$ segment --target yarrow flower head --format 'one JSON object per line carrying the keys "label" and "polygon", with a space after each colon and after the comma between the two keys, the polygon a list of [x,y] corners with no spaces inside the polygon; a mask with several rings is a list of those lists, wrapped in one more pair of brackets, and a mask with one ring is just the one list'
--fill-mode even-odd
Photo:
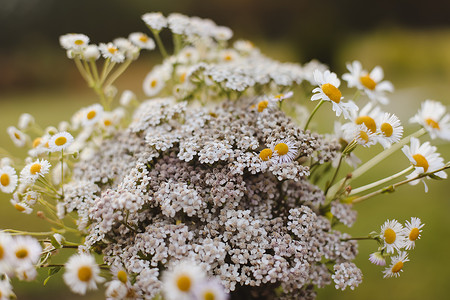
{"label": "yarrow flower head", "polygon": [[407,237],[405,241],[406,246],[405,247],[406,250],[414,249],[416,240],[420,239],[420,233],[422,232],[421,228],[426,224],[422,224],[420,219],[415,217],[411,217],[411,222],[407,220],[404,228],[404,232]]}
{"label": "yarrow flower head", "polygon": [[405,244],[405,239],[406,237],[403,230],[403,226],[399,222],[395,220],[388,220],[382,225],[381,229],[380,238],[385,242],[383,247],[387,253],[394,253],[395,250],[399,251],[400,249],[404,248]]}
{"label": "yarrow flower head", "polygon": [[400,276],[400,272],[403,272],[404,263],[408,261],[409,261],[407,252],[403,251],[400,251],[398,255],[391,258],[391,265],[384,270],[386,271],[383,271],[384,275],[384,278],[391,277],[398,277]]}
{"label": "yarrow flower head", "polygon": [[[405,145],[402,149],[403,152],[411,162],[415,169],[411,174],[407,176],[408,180],[414,178],[423,173],[429,173],[444,167],[445,165],[443,159],[437,151],[436,153],[437,147],[431,146],[429,142],[426,142],[420,145],[420,141],[412,136],[410,146]],[[448,177],[445,171],[434,172],[434,176],[444,179]],[[420,181],[418,180],[414,180],[409,183],[415,185]],[[419,179],[425,184],[425,190],[427,193],[428,188],[423,179]]]}
{"label": "yarrow flower head", "polygon": [[416,115],[411,118],[409,122],[421,124],[429,133],[432,139],[439,138],[449,141],[450,139],[450,114],[446,113],[446,107],[438,101],[431,100],[427,100],[421,104],[421,108]]}
{"label": "yarrow flower head", "polygon": [[351,101],[346,103],[342,101],[343,97],[341,91],[339,90],[340,82],[336,74],[327,70],[323,72],[319,70],[314,70],[314,78],[316,82],[319,86],[313,90],[314,95],[310,99],[314,101],[320,99],[332,102],[333,107],[333,111],[335,111],[337,116],[343,114],[346,119],[350,119],[350,111],[357,111],[358,107]]}
{"label": "yarrow flower head", "polygon": [[373,101],[378,102],[382,104],[388,104],[389,102],[388,98],[385,96],[385,92],[393,92],[394,88],[391,82],[387,81],[382,81],[384,76],[383,69],[377,65],[370,73],[362,69],[362,64],[358,61],[353,61],[353,64],[347,64],[347,69],[351,72],[349,73],[343,74],[342,78],[347,81],[349,87],[355,87],[359,89],[364,91],[369,98]]}
{"label": "yarrow flower head", "polygon": [[93,256],[89,254],[82,253],[80,254],[76,254],[70,257],[68,261],[65,265],[66,270],[63,276],[65,282],[71,290],[75,293],[83,295],[85,294],[87,290],[93,290],[97,289],[97,284],[102,282],[105,280],[99,275],[100,271],[99,265],[98,267]]}

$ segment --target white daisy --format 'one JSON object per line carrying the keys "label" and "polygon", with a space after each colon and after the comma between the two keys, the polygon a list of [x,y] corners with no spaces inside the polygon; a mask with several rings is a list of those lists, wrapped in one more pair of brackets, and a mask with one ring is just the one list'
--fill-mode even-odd
{"label": "white daisy", "polygon": [[[377,122],[376,120],[380,118],[381,112],[379,106],[375,106],[371,103],[367,103],[361,110],[357,111],[350,111],[350,118],[354,124],[358,125],[363,124],[374,134],[377,130]],[[353,123],[347,123],[342,126],[342,128],[346,134],[351,134],[354,128]]]}
{"label": "white daisy", "polygon": [[12,264],[16,267],[23,267],[28,266],[35,265],[38,261],[42,252],[42,248],[39,242],[34,238],[30,236],[16,236],[13,241],[11,248],[11,254],[12,252],[11,258]]}
{"label": "white daisy", "polygon": [[197,265],[193,264],[195,263],[185,261],[179,263],[171,270],[166,271],[163,275],[162,280],[163,285],[162,289],[166,299],[169,300],[190,300],[192,296],[193,288],[195,286],[204,279],[205,275],[204,271]]}
{"label": "white daisy", "polygon": [[30,206],[33,206],[40,198],[41,200],[41,194],[35,191],[27,191],[24,195],[22,201],[23,201]]}
{"label": "white daisy", "polygon": [[3,300],[16,299],[16,296],[12,290],[12,285],[11,285],[8,277],[6,275],[6,278],[2,280],[0,280],[0,294],[1,298],[0,299]]}
{"label": "white daisy", "polygon": [[286,93],[281,93],[276,95],[272,97],[271,98],[272,101],[282,101],[286,99],[291,98],[293,96],[293,92],[291,91],[290,91]]}
{"label": "white daisy", "polygon": [[221,41],[225,41],[229,40],[233,36],[233,32],[230,28],[223,26],[218,26],[214,28],[213,35],[215,39]]}
{"label": "white daisy", "polygon": [[64,131],[53,135],[50,139],[48,143],[50,150],[50,152],[58,152],[64,150],[71,145],[74,139],[73,136],[69,133],[65,131]]}
{"label": "white daisy", "polygon": [[399,222],[395,220],[388,220],[382,225],[381,229],[380,238],[385,242],[383,247],[387,253],[394,253],[394,250],[400,251],[400,249],[404,248],[405,244],[405,239],[406,237],[403,230],[403,226]]}
{"label": "white daisy", "polygon": [[386,264],[386,260],[382,253],[378,251],[378,252],[371,253],[369,257],[369,261],[374,264],[377,265],[381,266],[385,266]]}
{"label": "white daisy", "polygon": [[341,91],[339,90],[340,82],[336,74],[327,70],[323,72],[319,70],[314,70],[314,78],[319,87],[315,88],[312,92],[315,93],[311,98],[312,102],[313,101],[321,99],[331,102],[333,106],[332,108],[336,113],[337,117],[343,114],[346,119],[350,119],[350,111],[357,111],[358,107],[351,101],[346,103],[342,102],[343,97]]}
{"label": "white daisy", "polygon": [[85,60],[94,60],[94,61],[99,59],[101,54],[100,55],[100,51],[96,45],[88,45],[83,51],[82,53]]}
{"label": "white daisy", "polygon": [[17,147],[21,147],[25,146],[26,143],[29,138],[28,137],[28,136],[21,131],[17,129],[17,128],[13,126],[9,126],[7,129],[7,132],[11,139]]}
{"label": "white daisy", "polygon": [[125,284],[118,280],[113,280],[111,281],[106,283],[105,286],[106,286],[105,295],[108,299],[112,300],[113,299],[121,300],[123,299],[127,299],[126,297],[128,293],[128,288]]}
{"label": "white daisy", "polygon": [[0,188],[2,192],[7,193],[12,193],[15,189],[17,187],[18,177],[16,173],[15,169],[10,166],[4,166],[0,168]]}
{"label": "white daisy", "polygon": [[134,60],[138,58],[140,53],[140,48],[136,46],[129,40],[125,38],[120,37],[113,40],[113,45],[114,45],[118,48],[120,52],[124,54],[127,59],[129,59]]}
{"label": "white daisy", "polygon": [[130,106],[130,105],[133,101],[137,101],[137,97],[136,97],[135,93],[130,90],[124,90],[121,96],[119,101],[121,105],[126,107]]}
{"label": "white daisy", "polygon": [[403,133],[403,127],[400,121],[396,115],[388,113],[384,113],[382,117],[380,118],[379,122],[379,129],[377,135],[377,140],[385,149],[390,147],[393,143],[397,143],[402,137]]}
{"label": "white daisy", "polygon": [[347,69],[351,72],[349,73],[343,74],[342,78],[348,82],[348,87],[356,87],[361,90],[363,90],[370,99],[374,101],[380,102],[382,104],[388,104],[389,102],[388,98],[385,96],[385,92],[393,92],[394,88],[391,82],[387,81],[382,81],[384,75],[383,71],[381,67],[377,66],[369,73],[362,69],[362,65],[359,61],[355,61],[351,64],[347,64]]}
{"label": "white daisy", "polygon": [[35,266],[31,265],[23,265],[21,266],[20,266],[15,269],[15,273],[18,279],[22,281],[32,281],[36,279],[37,275],[38,274],[36,269]]}
{"label": "white daisy", "polygon": [[62,47],[67,50],[72,50],[76,52],[80,51],[88,45],[89,41],[89,37],[83,34],[76,34],[72,33],[70,34],[62,35],[59,40]]}
{"label": "white daisy", "polygon": [[51,166],[49,162],[43,159],[39,160],[39,159],[26,165],[22,170],[20,174],[20,178],[21,182],[29,184],[33,184],[41,175],[42,177],[49,172]]}
{"label": "white daisy", "polygon": [[152,38],[151,38],[145,34],[140,32],[134,32],[129,35],[129,40],[138,47],[142,49],[144,49],[153,50],[155,47],[155,43]]}
{"label": "white daisy", "polygon": [[0,232],[0,274],[10,274],[12,271],[12,262],[11,258],[12,254],[11,249],[11,245],[13,244],[13,240],[11,236],[2,232]]}
{"label": "white daisy", "polygon": [[161,30],[167,26],[167,20],[163,15],[161,12],[153,12],[151,13],[147,13],[142,16],[142,20],[152,29],[157,31]]}
{"label": "white daisy", "polygon": [[[412,137],[410,146],[405,145],[402,149],[403,153],[407,156],[411,163],[416,169],[409,175],[405,177],[411,179],[422,173],[432,172],[445,166],[444,161],[440,154],[436,152],[437,148],[433,146],[432,147],[428,141],[420,145],[420,141],[416,138]],[[447,178],[447,175],[445,171],[434,172],[434,175],[443,179]],[[429,190],[423,179],[415,180],[410,182],[413,186],[421,181],[424,183],[426,192]]]}
{"label": "white daisy", "polygon": [[364,123],[363,123],[359,125],[354,125],[352,134],[351,135],[356,141],[359,144],[364,146],[365,147],[369,147],[373,145],[377,142],[375,133],[368,129]]}
{"label": "white daisy", "polygon": [[391,265],[383,271],[384,275],[384,278],[391,277],[398,277],[400,276],[400,272],[403,272],[403,267],[405,262],[409,261],[407,252],[403,251],[400,251],[398,255],[391,258]]}
{"label": "white daisy", "polygon": [[94,104],[90,106],[82,109],[81,112],[81,122],[83,126],[90,126],[96,124],[101,118],[104,111],[102,105],[98,104]]}
{"label": "white daisy", "polygon": [[50,152],[49,151],[49,145],[48,143],[50,139],[50,135],[47,134],[43,136],[35,138],[32,143],[32,147],[33,148],[28,151],[29,156],[34,157],[36,157],[42,154]]}
{"label": "white daisy", "polygon": [[218,53],[218,60],[222,62],[232,62],[236,61],[239,57],[239,55],[235,50],[231,49],[224,49]]}
{"label": "white daisy", "polygon": [[143,88],[144,92],[147,96],[154,96],[158,94],[165,86],[167,81],[170,77],[171,69],[169,74],[169,70],[163,66],[158,66],[160,67],[156,67],[149,73],[148,73],[144,80],[143,84]]}
{"label": "white daisy", "polygon": [[24,130],[28,129],[31,126],[35,123],[35,120],[33,116],[27,113],[23,113],[19,118],[18,125],[19,129]]}
{"label": "white daisy", "polygon": [[119,50],[119,48],[115,45],[113,43],[109,43],[105,44],[106,43],[100,43],[99,47],[98,47],[102,55],[105,59],[110,59],[112,62],[121,63],[125,60],[125,56],[123,52]]}
{"label": "white daisy", "polygon": [[285,163],[293,161],[296,157],[298,153],[298,150],[296,144],[290,141],[284,139],[275,144],[273,152],[273,160],[277,161],[279,163]]}
{"label": "white daisy", "polygon": [[419,218],[411,217],[411,222],[407,221],[406,222],[404,229],[405,235],[407,236],[405,249],[407,250],[414,249],[415,245],[415,241],[420,238],[420,233],[422,232],[421,228],[426,224],[422,224],[420,219]]}
{"label": "white daisy", "polygon": [[446,140],[450,140],[450,114],[446,113],[446,107],[437,101],[431,100],[427,100],[421,104],[421,108],[416,115],[411,118],[409,122],[421,124],[429,133],[431,138],[434,139],[437,137]]}
{"label": "white daisy", "polygon": [[29,214],[33,211],[29,204],[25,202],[22,201],[21,202],[17,193],[15,193],[10,201],[10,202],[16,210],[17,210],[22,213]]}
{"label": "white daisy", "polygon": [[271,159],[273,155],[273,149],[269,148],[264,148],[266,149],[261,150],[258,156],[259,156],[260,159],[265,162]]}
{"label": "white daisy", "polygon": [[71,256],[68,261],[65,265],[66,270],[63,276],[65,282],[71,290],[72,292],[83,295],[85,294],[87,290],[93,290],[97,289],[97,283],[101,283],[105,280],[99,276],[100,270],[99,266],[97,265],[93,256],[89,254],[82,253],[80,254],[76,254]]}
{"label": "white daisy", "polygon": [[187,46],[182,49],[175,58],[176,62],[180,63],[181,64],[193,64],[199,61],[200,54],[197,48],[191,46]]}
{"label": "white daisy", "polygon": [[199,300],[227,300],[229,295],[225,292],[224,288],[220,282],[221,281],[215,280],[207,280],[209,281],[204,281],[197,285],[193,288],[194,299]]}

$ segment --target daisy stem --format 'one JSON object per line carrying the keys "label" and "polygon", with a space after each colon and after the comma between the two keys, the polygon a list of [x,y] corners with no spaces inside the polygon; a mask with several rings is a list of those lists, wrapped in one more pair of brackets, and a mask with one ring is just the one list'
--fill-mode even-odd
{"label": "daisy stem", "polygon": [[106,81],[105,86],[106,87],[110,86],[128,67],[131,63],[132,61],[133,60],[129,59],[124,63],[109,77],[108,81]]}
{"label": "daisy stem", "polygon": [[99,81],[99,77],[98,70],[97,66],[96,61],[95,59],[90,59],[89,63],[90,63],[93,75],[96,83],[100,82]]}
{"label": "daisy stem", "polygon": [[[416,132],[404,138],[397,143],[392,145],[390,148],[386,149],[362,165],[352,172],[352,180],[360,176],[378,164],[384,159],[409,142],[412,137],[419,137],[423,135],[428,131],[423,128]],[[337,190],[344,180],[344,178],[335,184],[330,188],[330,195],[334,195],[337,191]]]}
{"label": "daisy stem", "polygon": [[64,198],[64,149],[62,149],[61,152],[61,181],[60,186],[61,188],[62,198]]}
{"label": "daisy stem", "polygon": [[357,101],[357,98],[358,100],[361,94],[360,90],[357,90],[354,95],[352,100],[355,102]]}
{"label": "daisy stem", "polygon": [[173,34],[174,51],[174,55],[178,54],[181,49],[181,41],[182,43],[181,36],[178,34]]}
{"label": "daisy stem", "polygon": [[149,27],[153,34],[156,42],[161,53],[164,59],[168,57],[168,55],[163,43],[160,37],[159,32],[158,30],[155,30],[150,27]]}
{"label": "daisy stem", "polygon": [[413,170],[414,168],[412,165],[407,168],[395,174],[377,181],[360,187],[352,190],[350,194],[351,195],[357,194],[380,185],[398,177]]}
{"label": "daisy stem", "polygon": [[82,61],[87,74],[88,74],[89,78],[90,78],[90,82],[89,82],[91,86],[95,85],[95,81],[91,71],[89,65],[87,61],[83,59]]}
{"label": "daisy stem", "polygon": [[327,185],[325,190],[324,193],[326,195],[329,189],[335,180],[336,178],[342,163],[342,162],[346,155],[345,153],[341,153],[340,156],[338,164],[335,170],[334,174],[332,178]]}
{"label": "daisy stem", "polygon": [[18,230],[10,229],[5,229],[0,231],[3,232],[10,233],[10,235],[22,235],[39,236],[46,236],[51,235],[55,232],[49,231],[51,232],[31,232]]}
{"label": "daisy stem", "polygon": [[75,57],[74,60],[76,66],[82,76],[89,85],[91,85],[92,81],[92,80],[87,72],[84,68],[81,62],[79,57]]}
{"label": "daisy stem", "polygon": [[306,123],[304,130],[306,131],[312,118],[320,107],[324,102],[323,98],[316,106],[312,112],[311,113]]}
{"label": "daisy stem", "polygon": [[365,237],[353,237],[349,238],[341,239],[341,241],[345,241],[358,240],[374,240],[376,241],[377,239],[373,237],[369,236]]}
{"label": "daisy stem", "polygon": [[104,63],[103,66],[99,81],[97,86],[100,88],[107,74],[106,73],[107,70],[110,64],[111,60],[110,58],[107,58]]}
{"label": "daisy stem", "polygon": [[438,169],[431,172],[418,174],[416,177],[408,179],[401,181],[389,186],[385,187],[373,192],[350,200],[351,203],[358,203],[363,201],[367,199],[382,193],[390,193],[395,191],[396,187],[400,186],[405,184],[422,178],[444,170],[450,168],[450,162],[449,162],[443,167]]}

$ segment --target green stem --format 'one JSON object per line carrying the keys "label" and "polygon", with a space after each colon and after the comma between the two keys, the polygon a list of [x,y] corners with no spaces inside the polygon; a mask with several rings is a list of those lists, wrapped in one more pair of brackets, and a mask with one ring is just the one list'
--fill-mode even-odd
{"label": "green stem", "polygon": [[109,78],[106,82],[104,86],[107,87],[111,85],[128,67],[131,63],[132,61],[133,60],[129,59],[119,67]]}
{"label": "green stem", "polygon": [[163,43],[160,37],[159,32],[158,30],[155,30],[150,27],[149,27],[153,34],[156,42],[161,53],[164,59],[168,57],[168,55]]}
{"label": "green stem", "polygon": [[91,85],[92,81],[92,78],[90,78],[88,73],[87,72],[84,68],[80,60],[80,58],[76,57],[75,56],[74,61],[76,66],[82,76],[89,85]]}
{"label": "green stem", "polygon": [[335,170],[334,174],[331,180],[327,185],[326,190],[325,188],[324,194],[326,195],[329,189],[334,182],[336,178],[342,163],[343,159],[345,158],[346,154],[342,153],[341,152],[340,158],[338,164],[338,165]]}
{"label": "green stem", "polygon": [[384,183],[388,182],[396,178],[413,170],[414,168],[413,166],[409,166],[409,167],[395,174],[377,181],[358,188],[352,190],[350,194],[351,195],[357,194],[365,191],[380,185]]}
{"label": "green stem", "polygon": [[[409,142],[412,137],[419,137],[423,135],[428,131],[423,128],[416,132],[404,138],[397,143],[392,145],[390,148],[386,149],[362,165],[356,169],[352,173],[352,180],[360,176],[378,164],[383,160],[392,154],[403,146]],[[343,183],[344,179],[342,179],[330,188],[330,195],[334,195],[337,191],[338,187]]]}
{"label": "green stem", "polygon": [[12,235],[22,235],[39,236],[46,236],[54,234],[54,232],[33,232],[23,231],[11,229],[5,229],[0,231],[3,232],[9,233]]}
{"label": "green stem", "polygon": [[306,131],[312,118],[320,107],[324,102],[325,100],[322,99],[316,106],[312,112],[311,113],[306,123],[304,130]]}
{"label": "green stem", "polygon": [[95,59],[90,59],[89,62],[91,66],[92,71],[96,85],[99,81],[99,77],[98,70],[97,66],[96,61]]}

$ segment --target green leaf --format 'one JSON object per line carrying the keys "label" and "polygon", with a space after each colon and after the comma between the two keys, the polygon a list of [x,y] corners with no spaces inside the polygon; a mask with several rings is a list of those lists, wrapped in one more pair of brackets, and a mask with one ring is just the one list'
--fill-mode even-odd
{"label": "green leaf", "polygon": [[48,270],[48,277],[44,280],[43,285],[45,286],[51,277],[60,271],[62,267],[58,266],[59,267],[54,267]]}

